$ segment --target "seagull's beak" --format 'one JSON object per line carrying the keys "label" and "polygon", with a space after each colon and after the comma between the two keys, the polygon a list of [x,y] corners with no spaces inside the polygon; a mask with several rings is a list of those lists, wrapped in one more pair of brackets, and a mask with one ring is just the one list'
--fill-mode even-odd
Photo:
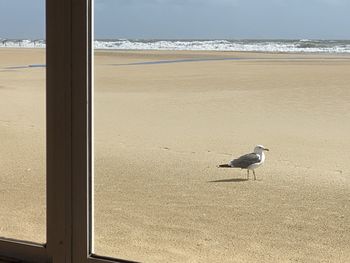
{"label": "seagull's beak", "polygon": [[265,151],[269,151],[269,149],[268,148],[264,148]]}

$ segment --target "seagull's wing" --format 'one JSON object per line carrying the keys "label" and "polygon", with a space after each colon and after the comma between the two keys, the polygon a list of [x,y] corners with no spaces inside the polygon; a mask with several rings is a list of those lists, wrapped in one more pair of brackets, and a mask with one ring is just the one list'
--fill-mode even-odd
{"label": "seagull's wing", "polygon": [[231,161],[230,164],[233,167],[242,168],[246,168],[255,163],[261,162],[260,161],[260,156],[254,153],[249,153]]}

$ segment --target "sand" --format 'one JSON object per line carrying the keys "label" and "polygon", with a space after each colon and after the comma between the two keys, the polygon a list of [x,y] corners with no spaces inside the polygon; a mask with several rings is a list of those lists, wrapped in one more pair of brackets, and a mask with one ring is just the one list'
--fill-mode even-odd
{"label": "sand", "polygon": [[14,67],[45,63],[45,55],[43,50],[12,49],[0,48],[0,55],[0,205],[0,237],[7,237],[44,243],[46,239],[45,220],[46,220],[45,161],[45,68],[10,68]]}
{"label": "sand", "polygon": [[[148,262],[347,262],[350,257],[350,165],[347,161],[350,155],[350,73],[350,56],[218,52],[124,51],[116,52],[96,51],[95,63],[95,254]],[[22,237],[35,241],[44,239],[44,203],[36,201],[45,197],[44,176],[40,172],[44,165],[42,161],[33,166],[33,161],[42,156],[43,119],[44,113],[38,110],[44,102],[43,82],[44,68],[3,70],[4,65],[41,64],[43,51],[1,49],[0,54],[0,119],[8,121],[0,124],[0,157],[6,162],[0,166],[1,198],[6,205],[1,207],[0,216],[1,236]],[[264,166],[256,171],[258,180],[246,180],[245,171],[230,169],[216,169],[217,165],[228,161],[234,157],[251,151],[255,144],[262,144],[269,148]],[[212,60],[153,64],[127,64],[168,60],[185,60],[194,58]],[[222,58],[242,58],[239,60],[219,60]],[[15,168],[12,160],[18,155]],[[38,156],[32,154],[34,147]],[[27,166],[32,169],[27,175]]]}

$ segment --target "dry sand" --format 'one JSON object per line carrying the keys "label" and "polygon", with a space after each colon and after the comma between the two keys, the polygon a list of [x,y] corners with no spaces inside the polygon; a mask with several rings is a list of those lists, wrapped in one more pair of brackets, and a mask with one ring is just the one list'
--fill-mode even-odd
{"label": "dry sand", "polygon": [[19,49],[13,49],[1,48],[0,53],[0,237],[7,237],[44,243],[46,239],[45,222],[46,218],[45,199],[45,118],[45,68],[27,68],[21,67],[36,64],[45,64],[45,55],[43,50]]}
{"label": "dry sand", "polygon": [[[350,255],[350,165],[348,161],[350,154],[350,56],[210,52],[157,52],[131,51],[115,52],[97,51],[95,61],[95,251],[98,254],[149,262],[348,262]],[[42,153],[44,89],[44,68],[35,68],[4,70],[5,66],[42,63],[43,51],[1,49],[0,54],[0,121],[0,152],[0,198],[5,205],[0,207],[0,236],[23,237],[36,241],[44,238],[44,201],[44,182]],[[265,165],[256,171],[259,180],[246,180],[245,172],[233,169],[216,169],[217,165],[249,151],[258,143],[270,148]],[[126,65],[132,63],[193,59],[244,58],[240,60],[214,60],[170,63]]]}

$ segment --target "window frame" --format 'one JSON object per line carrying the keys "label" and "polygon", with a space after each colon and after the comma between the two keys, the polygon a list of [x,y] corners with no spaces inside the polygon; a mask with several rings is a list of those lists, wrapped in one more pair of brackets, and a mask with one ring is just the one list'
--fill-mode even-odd
{"label": "window frame", "polygon": [[94,255],[92,251],[93,245],[93,184],[92,133],[93,109],[92,105],[93,55],[93,37],[92,20],[93,0],[46,0],[46,160],[47,214],[46,223],[47,231],[46,244],[40,244],[4,238],[0,238],[0,260],[18,260],[22,262],[85,263],[132,262],[125,260],[121,260]]}
{"label": "window frame", "polygon": [[46,223],[47,231],[46,244],[39,244],[11,239],[0,238],[0,260],[17,260],[25,262],[83,263],[132,262],[125,260],[120,260],[94,255],[92,251],[93,245],[93,213],[92,140],[92,109],[93,51],[92,42],[93,38],[92,21],[93,0],[46,0],[46,141],[46,156],[47,216]]}
{"label": "window frame", "polygon": [[72,208],[71,201],[72,188],[70,183],[72,175],[71,169],[72,165],[71,151],[72,143],[71,125],[72,115],[72,67],[82,59],[77,56],[73,57],[72,52],[73,45],[72,40],[73,29],[72,25],[73,17],[78,18],[76,5],[85,6],[85,0],[45,0],[46,16],[46,189],[46,244],[37,244],[30,242],[4,238],[0,238],[0,259],[5,260],[18,260],[26,262],[71,262],[71,212]]}

